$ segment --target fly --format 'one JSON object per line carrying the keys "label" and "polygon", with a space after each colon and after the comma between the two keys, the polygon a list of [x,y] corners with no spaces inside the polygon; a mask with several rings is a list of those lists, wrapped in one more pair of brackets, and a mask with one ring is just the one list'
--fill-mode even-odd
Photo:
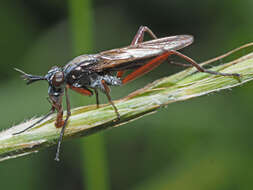
{"label": "fly", "polygon": [[[58,128],[62,128],[58,142],[55,160],[59,161],[60,148],[67,122],[71,114],[69,97],[68,94],[68,89],[73,90],[83,95],[92,96],[95,92],[97,109],[99,106],[99,100],[98,93],[99,91],[105,94],[114,110],[118,120],[120,119],[120,115],[116,107],[111,99],[109,86],[120,86],[126,84],[143,75],[149,72],[167,60],[170,55],[177,55],[191,64],[179,64],[182,66],[193,66],[200,72],[209,73],[215,75],[240,77],[240,75],[236,73],[224,73],[208,70],[197,64],[194,60],[183,54],[177,51],[193,43],[193,36],[187,35],[178,35],[161,38],[157,38],[155,34],[146,26],[141,26],[135,36],[130,46],[101,52],[97,54],[85,55],[81,55],[75,58],[62,68],[55,66],[51,68],[45,76],[39,76],[28,74],[18,69],[15,69],[21,73],[22,73],[22,78],[29,84],[41,80],[45,80],[49,83],[48,93],[49,97],[48,99],[51,104],[51,109],[48,114],[27,128],[14,134],[15,135],[22,133],[37,125],[56,111],[57,115],[55,125]],[[64,93],[66,98],[67,114],[65,119],[63,119],[63,111],[62,100]],[[143,42],[145,32],[153,38],[153,40]],[[123,77],[126,70],[132,70],[131,73]]]}

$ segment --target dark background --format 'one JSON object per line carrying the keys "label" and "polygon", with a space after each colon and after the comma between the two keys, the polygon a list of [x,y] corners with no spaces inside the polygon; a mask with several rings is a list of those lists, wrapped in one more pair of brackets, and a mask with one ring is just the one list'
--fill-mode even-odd
{"label": "dark background", "polygon": [[[253,156],[252,101],[253,83],[248,83],[230,91],[228,90],[184,102],[172,104],[156,113],[125,125],[121,127],[103,132],[109,171],[109,182],[111,189],[171,189],[175,190],[192,189],[217,189],[228,190],[253,188]],[[180,34],[193,34],[196,42],[182,52],[200,62],[219,55],[248,42],[253,41],[253,1],[183,0],[137,0],[120,1],[112,0],[105,1],[97,0],[92,2],[94,19],[93,25],[94,39],[93,51],[86,51],[82,53],[94,53],[104,50],[129,45],[140,25],[148,25],[158,37]],[[0,66],[0,101],[1,129],[6,129],[29,118],[46,113],[50,109],[47,100],[47,84],[43,82],[28,86],[20,79],[19,74],[12,68],[16,67],[35,74],[45,74],[53,65],[64,66],[73,56],[70,31],[68,1],[56,0],[35,0],[17,1],[0,1],[0,52],[1,57]],[[80,147],[79,142],[87,138],[64,142],[61,164],[54,162],[55,147],[42,150],[37,154],[0,163],[0,182],[1,189],[85,189],[84,168],[82,162],[84,155],[80,154]],[[130,92],[160,77],[168,75],[182,69],[164,64],[153,72],[124,87],[113,88],[112,93],[114,99],[125,96]],[[77,95],[71,92],[71,102],[73,107],[95,103],[95,99]],[[91,167],[97,167],[95,162]],[[220,61],[226,62],[226,59]]]}

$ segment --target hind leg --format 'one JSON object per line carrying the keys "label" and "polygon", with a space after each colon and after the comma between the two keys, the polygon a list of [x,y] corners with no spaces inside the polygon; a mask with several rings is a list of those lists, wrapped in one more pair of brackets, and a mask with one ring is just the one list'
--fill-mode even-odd
{"label": "hind leg", "polygon": [[125,84],[145,74],[149,72],[158,66],[166,60],[171,55],[176,55],[182,58],[188,62],[193,66],[200,72],[204,72],[209,73],[214,75],[229,76],[234,76],[239,77],[240,75],[236,73],[223,73],[209,70],[204,68],[196,63],[194,60],[187,56],[179,52],[175,51],[172,50],[164,53],[151,60],[147,63],[139,68],[135,70],[124,78],[123,80],[122,78],[122,83]]}
{"label": "hind leg", "polygon": [[[135,45],[139,43],[143,42],[144,37],[145,33],[148,33],[153,39],[157,39],[156,35],[146,26],[141,26],[137,32],[134,38],[131,43],[131,45]],[[122,77],[125,71],[121,71],[117,72],[117,77],[120,78]]]}

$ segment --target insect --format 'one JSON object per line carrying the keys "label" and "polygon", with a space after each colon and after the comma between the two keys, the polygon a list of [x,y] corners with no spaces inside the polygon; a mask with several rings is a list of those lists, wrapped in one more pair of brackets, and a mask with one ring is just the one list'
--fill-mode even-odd
{"label": "insect", "polygon": [[[135,36],[130,46],[101,52],[97,54],[85,55],[81,55],[75,58],[62,68],[55,66],[51,68],[45,76],[39,76],[28,74],[18,69],[15,69],[21,73],[22,73],[22,78],[27,81],[27,84],[42,80],[46,80],[49,84],[48,93],[48,99],[52,106],[50,112],[32,125],[21,131],[14,134],[15,135],[22,133],[38,124],[56,111],[57,115],[55,125],[58,128],[62,128],[59,138],[57,148],[55,160],[59,161],[60,148],[67,122],[71,114],[70,107],[70,103],[68,93],[68,89],[73,90],[83,95],[92,96],[95,92],[97,109],[99,106],[99,101],[98,92],[106,93],[105,94],[114,110],[118,120],[120,119],[120,115],[110,96],[110,90],[109,86],[120,86],[128,83],[152,70],[167,60],[170,55],[177,55],[191,64],[180,64],[183,66],[193,66],[200,72],[206,72],[214,75],[231,76],[239,77],[240,75],[236,73],[222,73],[208,70],[199,65],[192,59],[177,51],[189,45],[193,42],[193,37],[189,35],[180,35],[161,38],[157,38],[155,34],[146,26],[141,26]],[[64,93],[66,98],[67,114],[65,119],[63,119],[63,110],[62,101]],[[153,38],[153,40],[143,42],[145,32]],[[132,72],[124,77],[123,76],[125,71],[132,70]]]}

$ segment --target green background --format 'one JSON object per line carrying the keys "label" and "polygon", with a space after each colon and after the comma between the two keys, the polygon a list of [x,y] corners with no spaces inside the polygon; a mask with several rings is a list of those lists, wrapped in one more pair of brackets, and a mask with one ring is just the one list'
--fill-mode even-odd
{"label": "green background", "polygon": [[[102,132],[98,135],[64,142],[61,157],[61,163],[54,162],[55,147],[42,150],[36,154],[0,163],[0,182],[1,189],[62,189],[119,189],[123,190],[130,189],[138,190],[147,189],[171,189],[175,190],[194,189],[220,189],[224,190],[249,189],[253,188],[253,156],[252,101],[253,83],[249,83],[240,87],[184,102],[175,103],[153,115],[150,115],[120,127]],[[17,67],[29,73],[44,75],[53,65],[63,66],[76,55],[84,53],[96,53],[100,51],[129,45],[140,25],[145,25],[151,28],[158,37],[181,34],[192,34],[195,38],[195,43],[181,51],[199,62],[214,57],[253,40],[253,1],[181,0],[174,1],[164,0],[135,0],[81,1],[44,0],[10,1],[1,1],[0,3],[0,48],[1,52],[0,71],[0,108],[1,121],[0,128],[3,130],[34,116],[45,114],[51,108],[46,99],[48,85],[44,82],[38,83],[28,86],[20,79],[19,74],[12,68]],[[153,72],[125,86],[112,88],[112,99],[120,98],[158,78],[184,69],[164,64]],[[75,93],[70,92],[72,108],[82,105],[95,104],[95,97],[83,97]],[[106,98],[102,95],[103,102],[107,102]],[[173,60],[182,61],[173,56]],[[225,62],[230,59],[224,59],[219,62]],[[241,55],[246,54],[242,50]]]}

